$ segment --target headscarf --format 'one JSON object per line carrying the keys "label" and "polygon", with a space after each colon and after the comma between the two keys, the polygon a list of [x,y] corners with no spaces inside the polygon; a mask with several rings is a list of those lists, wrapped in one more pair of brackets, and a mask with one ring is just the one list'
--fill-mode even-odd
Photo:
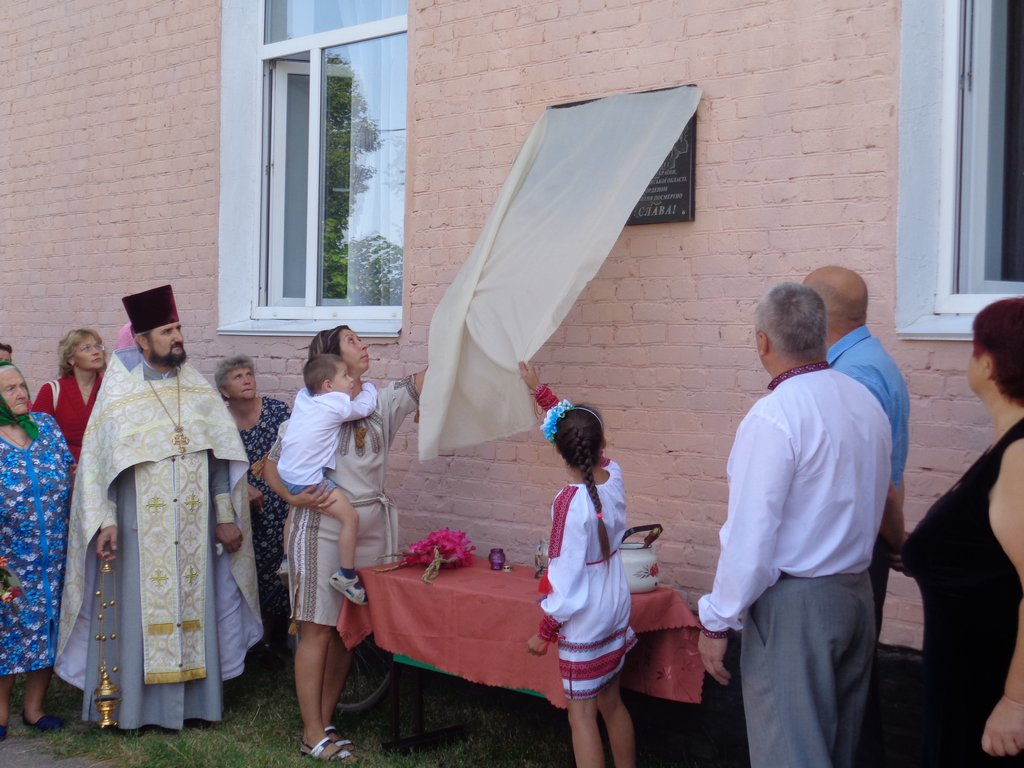
{"label": "headscarf", "polygon": [[116,337],[115,350],[130,348],[135,346],[132,324],[128,323],[124,324],[118,332]]}
{"label": "headscarf", "polygon": [[[28,436],[33,440],[37,438],[39,433],[38,427],[29,414],[15,415],[0,393],[0,426],[16,424],[22,427]],[[0,360],[0,369],[9,366],[21,373],[19,369],[10,361]]]}

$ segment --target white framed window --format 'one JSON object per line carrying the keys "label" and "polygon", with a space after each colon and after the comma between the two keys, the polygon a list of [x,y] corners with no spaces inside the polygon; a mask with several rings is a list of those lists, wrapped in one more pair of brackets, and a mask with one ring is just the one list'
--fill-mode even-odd
{"label": "white framed window", "polygon": [[[262,0],[262,11],[252,23],[252,1],[223,0],[220,249],[220,332],[296,335],[319,330],[328,322],[351,322],[365,335],[395,335],[401,327],[405,202],[407,54],[406,0],[378,0],[354,3],[341,0]],[[244,71],[248,64],[258,77]]]}
{"label": "white framed window", "polygon": [[998,298],[1024,293],[1024,6],[1014,0],[943,0],[938,14],[935,0],[906,0],[903,7],[900,89],[900,176],[897,321],[902,336],[929,338],[969,338],[974,313]]}

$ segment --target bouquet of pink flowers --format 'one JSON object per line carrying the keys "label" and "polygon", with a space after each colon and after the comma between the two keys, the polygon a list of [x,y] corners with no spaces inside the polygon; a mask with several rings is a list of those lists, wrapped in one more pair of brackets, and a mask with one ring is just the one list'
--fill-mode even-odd
{"label": "bouquet of pink flowers", "polygon": [[428,536],[411,545],[406,549],[385,557],[401,556],[401,560],[390,568],[382,569],[382,572],[415,565],[422,565],[426,567],[422,581],[429,583],[435,579],[441,568],[454,568],[471,564],[473,558],[472,551],[477,549],[469,540],[465,532],[444,528],[430,533]]}
{"label": "bouquet of pink flowers", "polygon": [[8,564],[8,559],[0,555],[0,603],[7,604],[11,604],[17,598],[23,595],[19,579],[7,568]]}

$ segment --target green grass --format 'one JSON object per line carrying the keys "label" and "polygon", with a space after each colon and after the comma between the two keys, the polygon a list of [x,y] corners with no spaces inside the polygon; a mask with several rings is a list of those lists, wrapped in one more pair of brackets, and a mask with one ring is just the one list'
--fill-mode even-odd
{"label": "green grass", "polygon": [[[119,768],[289,768],[310,768],[315,762],[298,754],[301,728],[290,671],[270,671],[253,664],[243,676],[225,684],[224,722],[211,729],[186,729],[178,733],[155,731],[140,733],[107,732],[80,721],[81,693],[55,678],[49,694],[48,710],[67,719],[70,726],[60,733],[45,735],[19,730],[16,738],[46,739],[46,749],[65,757],[73,756],[101,760]],[[567,765],[567,726],[565,713],[542,699],[510,691],[476,685],[443,675],[425,673],[427,728],[463,723],[467,734],[455,742],[414,753],[384,753],[380,743],[391,739],[390,702],[388,698],[367,714],[346,716],[336,722],[344,736],[355,741],[360,766],[396,768],[423,766],[450,768],[488,766],[524,768]],[[654,753],[638,737],[639,765],[652,767],[696,768],[697,764]],[[403,715],[412,712],[411,673],[403,678]],[[20,702],[14,701],[12,711],[20,711]],[[411,731],[407,722],[403,736]]]}

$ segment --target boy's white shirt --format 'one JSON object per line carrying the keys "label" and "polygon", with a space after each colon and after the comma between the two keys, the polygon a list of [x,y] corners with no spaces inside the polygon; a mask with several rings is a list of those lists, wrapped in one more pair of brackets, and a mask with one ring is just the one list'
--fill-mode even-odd
{"label": "boy's white shirt", "polygon": [[282,443],[281,454],[277,467],[281,479],[287,484],[307,486],[321,483],[325,469],[334,469],[339,440],[339,429],[343,423],[367,418],[377,408],[377,390],[371,382],[363,382],[361,391],[354,399],[341,392],[329,392],[312,396],[304,387],[297,395]]}

